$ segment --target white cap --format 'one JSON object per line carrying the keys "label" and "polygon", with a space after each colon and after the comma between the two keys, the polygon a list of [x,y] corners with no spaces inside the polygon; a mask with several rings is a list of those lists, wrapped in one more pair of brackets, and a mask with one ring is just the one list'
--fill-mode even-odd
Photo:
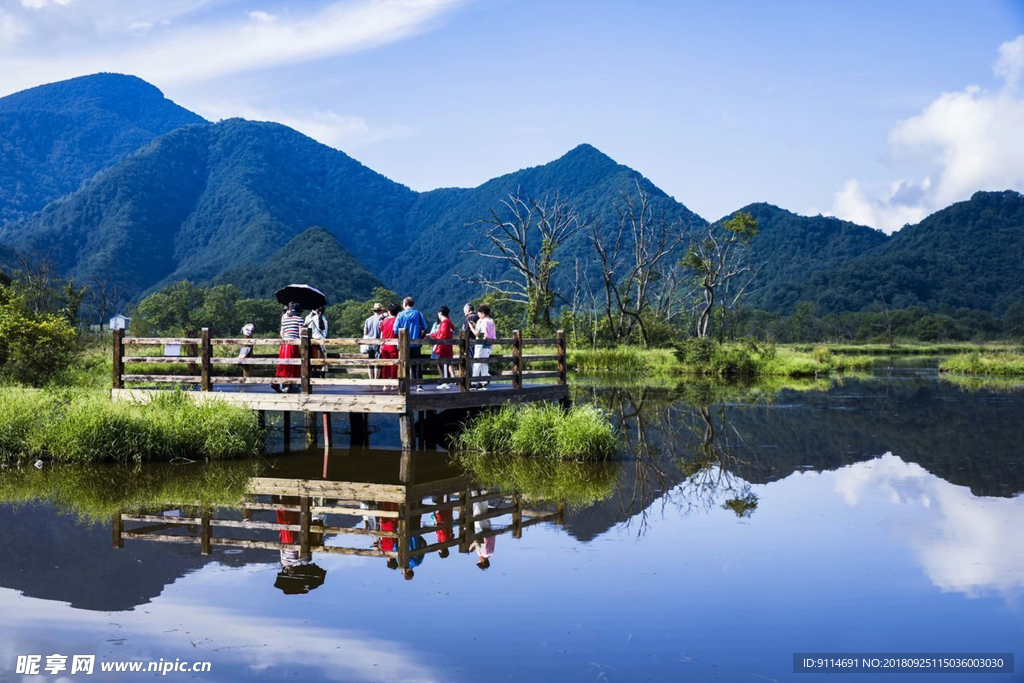
{"label": "white cap", "polygon": [[245,337],[251,336],[254,332],[255,328],[254,324],[250,323],[244,325],[241,330],[241,332]]}

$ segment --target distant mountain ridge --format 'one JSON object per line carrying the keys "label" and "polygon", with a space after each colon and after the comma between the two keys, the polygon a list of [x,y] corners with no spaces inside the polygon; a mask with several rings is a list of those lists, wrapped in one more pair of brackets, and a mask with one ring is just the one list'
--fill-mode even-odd
{"label": "distant mountain ridge", "polygon": [[[483,292],[467,280],[481,272],[493,277],[502,275],[501,263],[471,253],[485,241],[477,222],[512,192],[539,198],[560,194],[609,235],[618,226],[612,200],[637,184],[650,194],[655,211],[675,221],[687,233],[708,223],[635,171],[584,143],[549,163],[505,174],[474,188],[449,188],[419,193],[376,172],[347,155],[279,124],[231,119],[212,124],[165,99],[158,89],[134,77],[102,74],[36,88],[0,99],[0,210],[0,260],[12,262],[12,251],[49,254],[68,275],[82,282],[94,276],[113,280],[133,299],[186,277],[200,284],[232,282],[254,297],[281,284],[273,281],[309,263],[326,265],[308,275],[344,297],[381,285],[416,296],[425,306],[458,306]],[[1019,267],[1024,248],[1024,199],[1016,192],[979,193],[889,237],[873,229],[832,218],[801,216],[763,202],[746,206],[762,227],[749,256],[762,270],[745,306],[786,314],[807,300],[823,312],[857,311],[883,301],[890,306],[974,306],[997,314],[1024,296]],[[554,285],[566,291],[576,263],[594,270],[590,231],[583,231],[556,254],[563,267]]]}

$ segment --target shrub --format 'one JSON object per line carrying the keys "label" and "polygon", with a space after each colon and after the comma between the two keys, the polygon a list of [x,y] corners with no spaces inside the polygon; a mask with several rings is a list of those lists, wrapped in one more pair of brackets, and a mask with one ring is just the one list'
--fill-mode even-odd
{"label": "shrub", "polygon": [[613,455],[617,447],[617,440],[614,429],[603,411],[591,405],[578,405],[566,411],[555,405],[507,405],[496,411],[483,413],[471,421],[456,441],[456,447],[460,450],[522,456],[537,456],[557,459],[584,460],[604,459]]}
{"label": "shrub", "polygon": [[0,286],[0,379],[35,386],[41,385],[54,375],[68,368],[75,360],[78,354],[77,335],[65,316],[54,313],[33,314],[10,289]]}

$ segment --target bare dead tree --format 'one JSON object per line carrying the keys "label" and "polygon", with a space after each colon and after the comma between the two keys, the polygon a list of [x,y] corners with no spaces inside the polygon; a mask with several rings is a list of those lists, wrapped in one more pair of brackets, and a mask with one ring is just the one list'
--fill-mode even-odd
{"label": "bare dead tree", "polygon": [[617,342],[629,338],[637,328],[645,345],[651,342],[644,316],[656,308],[656,292],[665,293],[661,268],[665,260],[678,248],[684,237],[681,224],[677,221],[671,221],[662,213],[655,215],[650,195],[636,182],[635,192],[624,192],[619,195],[616,205],[618,228],[613,238],[609,239],[603,233],[600,225],[595,224],[591,231],[593,245],[598,258],[605,295],[605,315],[613,336]]}
{"label": "bare dead tree", "polygon": [[96,316],[101,326],[111,310],[120,303],[123,297],[123,293],[120,287],[108,279],[95,275],[89,279],[87,295],[90,309]]}
{"label": "bare dead tree", "polygon": [[[699,313],[696,332],[698,337],[707,338],[715,305],[733,306],[743,295],[760,266],[753,266],[748,259],[748,247],[751,241],[758,233],[757,221],[749,214],[740,212],[724,223],[709,225],[701,238],[692,244],[683,259],[683,265],[693,273],[700,301],[698,305]],[[738,284],[728,300],[721,295],[733,288],[734,279]],[[737,279],[750,274],[741,281]]]}
{"label": "bare dead tree", "polygon": [[501,201],[501,209],[492,209],[489,216],[471,224],[482,226],[487,240],[485,248],[468,250],[473,254],[500,262],[506,272],[511,272],[510,276],[495,278],[487,276],[481,271],[475,276],[461,278],[499,294],[502,300],[526,305],[530,323],[552,327],[551,311],[556,295],[552,287],[552,277],[559,263],[555,258],[556,252],[571,237],[588,226],[588,220],[580,216],[574,205],[557,194],[549,199],[536,200],[522,195],[517,191]]}

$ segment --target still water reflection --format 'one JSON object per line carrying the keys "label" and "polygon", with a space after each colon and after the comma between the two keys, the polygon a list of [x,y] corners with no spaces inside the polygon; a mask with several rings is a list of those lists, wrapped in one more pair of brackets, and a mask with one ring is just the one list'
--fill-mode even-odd
{"label": "still water reflection", "polygon": [[[398,437],[386,421],[371,438],[378,450],[338,449],[325,453],[299,452],[260,463],[7,471],[0,480],[0,532],[5,556],[0,565],[0,678],[11,673],[16,654],[95,653],[101,659],[189,659],[213,661],[212,671],[197,680],[483,681],[502,680],[632,681],[636,680],[811,681],[815,676],[791,674],[792,652],[824,651],[1024,652],[1024,495],[1021,448],[1024,438],[1024,391],[967,390],[941,382],[929,369],[904,369],[842,384],[746,389],[688,386],[675,389],[580,387],[576,398],[607,406],[624,436],[622,457],[608,465],[563,468],[505,459],[451,459],[442,452],[420,452],[411,460],[385,448]],[[872,682],[904,678],[875,674],[859,677]],[[1022,680],[1019,673],[985,680]],[[973,680],[947,673],[942,680]]]}

